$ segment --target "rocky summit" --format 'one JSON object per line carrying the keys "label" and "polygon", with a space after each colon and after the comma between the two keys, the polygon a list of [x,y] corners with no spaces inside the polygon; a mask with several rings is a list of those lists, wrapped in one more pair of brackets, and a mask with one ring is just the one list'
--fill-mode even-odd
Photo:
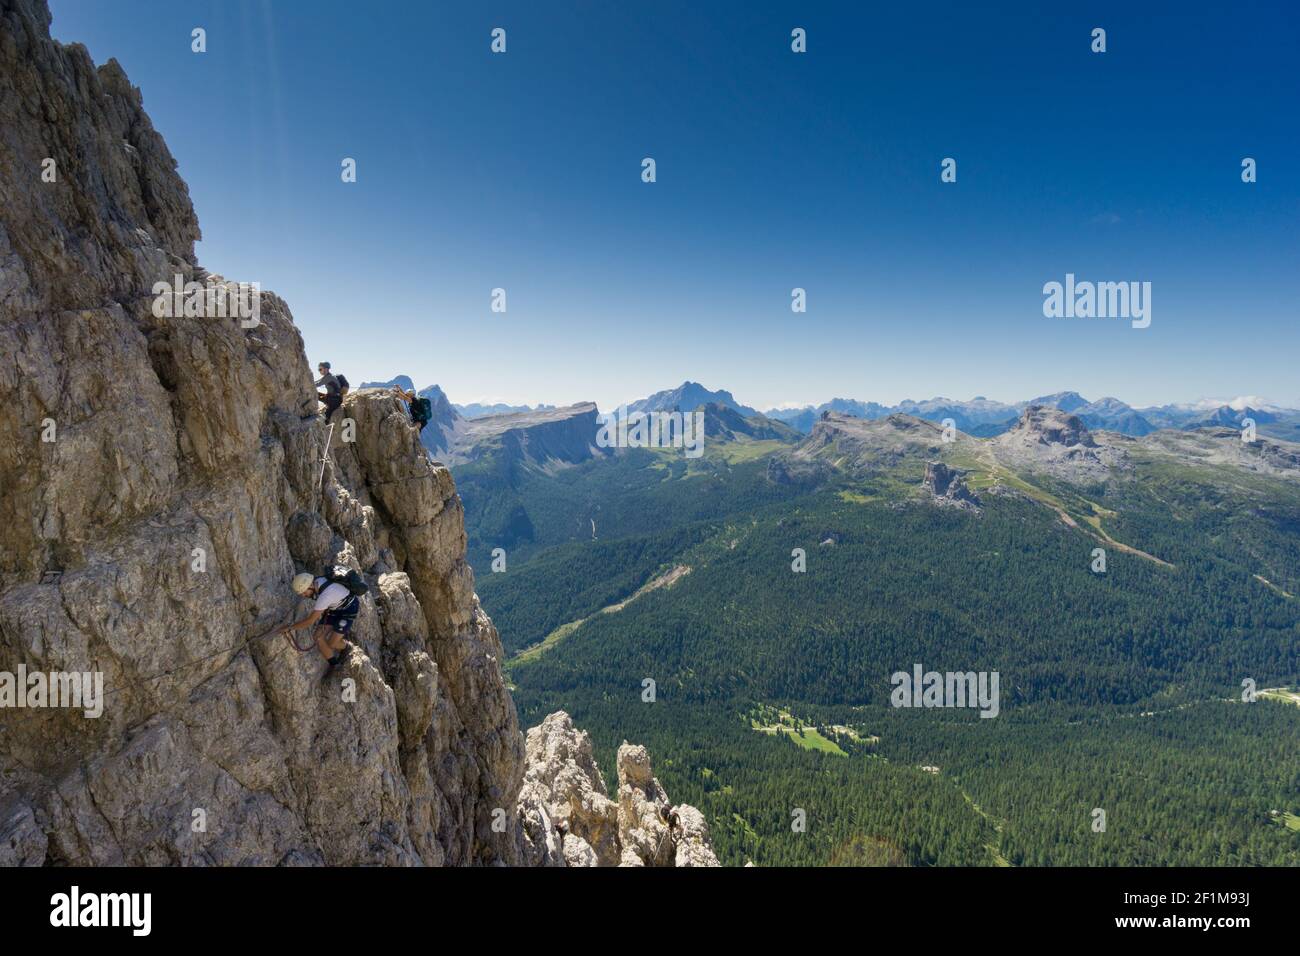
{"label": "rocky summit", "polygon": [[[0,483],[0,673],[101,675],[101,710],[49,706],[7,708],[0,723],[0,865],[555,864],[716,864],[699,811],[670,805],[639,747],[619,751],[619,800],[613,806],[580,733],[559,713],[524,737],[501,672],[501,641],[475,596],[460,502],[450,472],[430,458],[397,398],[388,391],[356,391],[328,421],[319,410],[302,340],[285,301],[257,290],[253,316],[214,316],[209,306],[232,286],[196,262],[197,218],[171,154],[116,61],[97,68],[84,48],[51,41],[49,12],[41,0],[0,0],[0,340]],[[353,635],[356,651],[332,672],[314,650],[300,655],[272,628],[304,613],[288,585],[295,572],[329,565],[355,569],[368,586]],[[160,309],[159,284],[180,285],[199,308]]]}
{"label": "rocky summit", "polygon": [[1031,405],[1023,411],[1017,424],[1008,433],[1021,442],[1034,442],[1046,445],[1081,446],[1091,448],[1097,446],[1089,430],[1078,416],[1047,406]]}

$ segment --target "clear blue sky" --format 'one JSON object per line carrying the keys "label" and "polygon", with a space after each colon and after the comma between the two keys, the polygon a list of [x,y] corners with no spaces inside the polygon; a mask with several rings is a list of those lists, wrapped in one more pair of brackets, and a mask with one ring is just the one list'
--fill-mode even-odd
{"label": "clear blue sky", "polygon": [[[1300,406],[1300,79],[1300,7],[1291,3],[994,4],[479,2],[387,4],[253,0],[52,0],[55,36],[122,63],[187,179],[204,233],[198,257],[208,269],[277,291],[290,303],[313,363],[328,358],[354,382],[400,374],[443,386],[453,401],[598,402],[605,408],[691,378],[759,408],[842,396],[882,401],[981,395],[1009,401],[1067,388],[1141,405],[1251,394]],[[1070,273],[1098,281],[1151,281],[1153,324],[1044,318],[1042,284]],[[808,289],[808,313],[789,311],[793,286]],[[506,288],[509,312],[490,312],[490,289]],[[190,53],[190,30],[207,29],[208,53]],[[808,53],[790,52],[791,28],[807,29]],[[940,183],[940,160],[957,159],[958,182]],[[358,183],[340,182],[342,158],[358,160]],[[1090,30],[1107,29],[1107,53],[1090,53]],[[492,55],[489,32],[507,29],[507,54]],[[641,159],[657,159],[658,183],[641,183]],[[1241,183],[1240,161],[1257,159],[1259,182]]]}

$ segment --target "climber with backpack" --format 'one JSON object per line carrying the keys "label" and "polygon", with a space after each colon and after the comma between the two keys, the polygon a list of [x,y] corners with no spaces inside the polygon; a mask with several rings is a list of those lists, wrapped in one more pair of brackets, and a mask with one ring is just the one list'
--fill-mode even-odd
{"label": "climber with backpack", "polygon": [[432,411],[431,403],[428,398],[420,396],[413,390],[405,390],[395,385],[394,389],[399,396],[407,402],[409,414],[412,421],[421,433],[431,419]]}
{"label": "climber with backpack", "polygon": [[307,616],[296,622],[279,627],[271,633],[286,633],[310,627],[318,651],[332,668],[345,661],[353,648],[347,640],[360,607],[359,597],[368,592],[368,587],[357,571],[343,566],[329,566],[319,576],[301,572],[292,579],[292,589],[300,597],[314,599],[313,609]]}
{"label": "climber with backpack", "polygon": [[318,371],[321,377],[314,383],[317,388],[324,386],[325,392],[317,392],[317,397],[326,407],[326,416],[327,420],[341,404],[343,397],[349,392],[349,384],[346,378],[341,374],[336,375],[331,372],[331,366],[329,362],[321,362],[318,366]]}

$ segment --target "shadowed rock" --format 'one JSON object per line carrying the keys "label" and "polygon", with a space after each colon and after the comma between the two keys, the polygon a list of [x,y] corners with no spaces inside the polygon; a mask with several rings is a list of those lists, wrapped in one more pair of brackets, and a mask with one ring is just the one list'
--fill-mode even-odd
{"label": "shadowed rock", "polygon": [[966,472],[952,468],[941,462],[927,462],[922,487],[939,503],[975,508],[980,505],[979,499],[968,488],[964,479]]}

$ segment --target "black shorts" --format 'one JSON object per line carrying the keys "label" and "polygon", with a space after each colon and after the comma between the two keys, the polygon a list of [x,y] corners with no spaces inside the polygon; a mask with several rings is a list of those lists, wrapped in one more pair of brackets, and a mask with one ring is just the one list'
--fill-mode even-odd
{"label": "black shorts", "polygon": [[349,635],[359,610],[359,602],[356,596],[352,596],[338,608],[325,612],[321,619],[321,624],[328,626],[335,632],[345,636]]}
{"label": "black shorts", "polygon": [[334,632],[344,636],[349,636],[355,617],[356,616],[341,616],[327,615],[322,618],[322,624],[331,628]]}

